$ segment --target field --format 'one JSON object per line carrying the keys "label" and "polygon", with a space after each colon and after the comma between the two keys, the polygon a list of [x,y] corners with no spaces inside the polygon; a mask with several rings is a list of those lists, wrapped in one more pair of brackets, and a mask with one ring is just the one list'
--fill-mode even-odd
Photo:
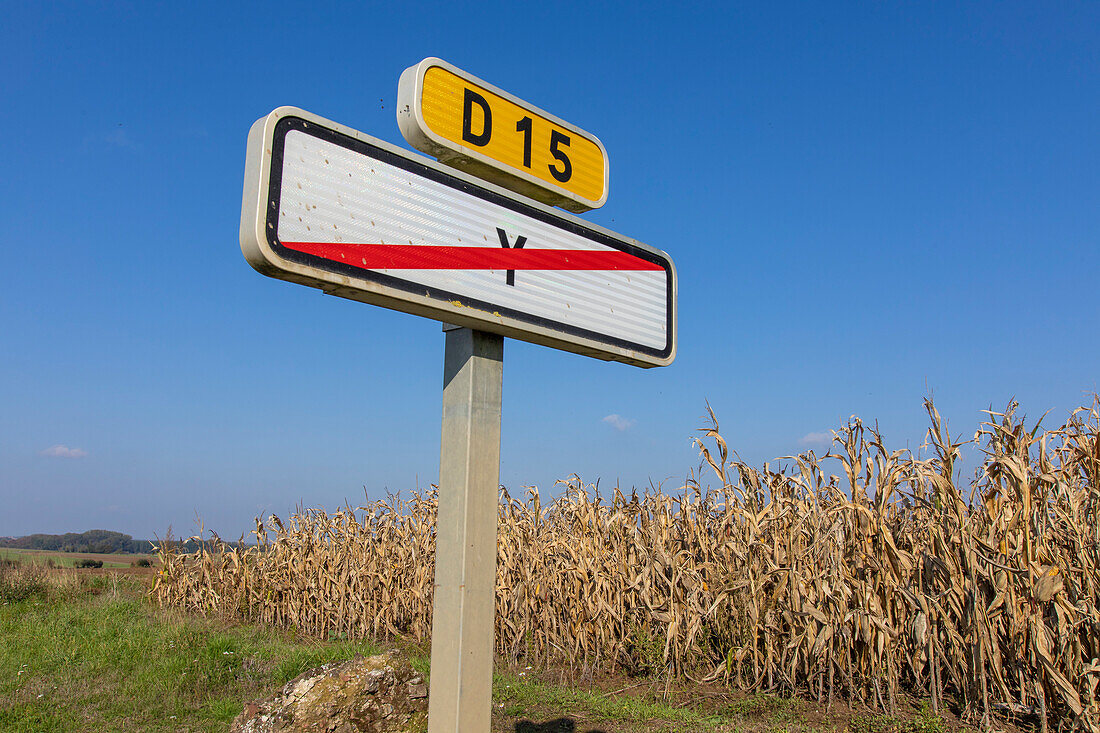
{"label": "field", "polygon": [[[499,515],[494,731],[842,731],[892,733],[962,729],[1100,730],[1100,432],[1100,400],[1051,428],[1028,422],[1010,407],[979,425],[974,441],[985,458],[969,484],[959,478],[960,447],[930,403],[928,443],[920,454],[888,449],[878,432],[855,419],[837,431],[829,456],[808,453],[755,469],[727,448],[715,421],[697,442],[715,488],[695,480],[680,493],[604,494],[574,478],[559,498],[544,504],[536,490],[517,500],[502,491]],[[435,489],[332,513],[313,511],[256,521],[256,545],[231,546],[209,538],[194,552],[165,544],[156,570],[121,568],[91,572],[0,563],[0,670],[0,730],[224,730],[245,700],[267,694],[308,666],[385,647],[399,647],[428,675]]]}
{"label": "field", "polygon": [[32,562],[47,565],[51,563],[57,567],[71,568],[80,560],[92,560],[102,562],[104,569],[129,568],[139,559],[154,561],[156,557],[149,555],[64,552],[41,550],[32,550],[9,548],[0,548],[0,561],[9,560],[17,562]]}
{"label": "field", "polygon": [[[836,700],[898,716],[910,699],[927,700],[934,716],[954,711],[977,728],[1003,727],[1002,719],[1100,731],[1100,608],[1100,401],[1050,428],[1026,421],[1011,405],[979,425],[973,441],[953,437],[930,402],[928,441],[919,454],[888,448],[882,435],[855,419],[837,430],[828,456],[807,453],[758,468],[747,465],[728,449],[714,420],[697,443],[713,486],[701,477],[677,493],[604,494],[574,479],[560,498],[545,504],[536,490],[517,500],[502,492],[499,517],[496,644],[507,665],[566,670],[572,680],[607,674],[656,679],[668,687],[696,682],[757,695],[799,696],[832,709]],[[256,546],[233,549],[214,539],[194,554],[164,547],[153,595],[162,606],[290,629],[313,636],[426,641],[430,632],[435,490],[335,512],[304,511],[288,519],[257,520]],[[959,477],[960,448],[974,442],[984,461],[969,483]]]}
{"label": "field", "polygon": [[[0,730],[10,733],[49,731],[225,731],[246,701],[266,695],[302,672],[319,664],[377,652],[375,642],[316,638],[266,626],[191,616],[158,608],[148,600],[148,580],[127,572],[84,573],[58,569],[33,573],[17,582],[10,568],[0,573]],[[570,720],[580,732],[635,733],[666,731],[762,732],[767,731],[852,731],[856,733],[927,733],[958,728],[957,724],[931,714],[926,706],[907,707],[898,719],[837,704],[830,710],[816,703],[771,695],[741,695],[716,685],[674,685],[667,689],[661,679],[602,675],[571,681],[565,668],[537,670],[501,661],[494,683],[494,732],[572,730],[550,722]],[[428,646],[397,640],[416,668],[428,675]]]}

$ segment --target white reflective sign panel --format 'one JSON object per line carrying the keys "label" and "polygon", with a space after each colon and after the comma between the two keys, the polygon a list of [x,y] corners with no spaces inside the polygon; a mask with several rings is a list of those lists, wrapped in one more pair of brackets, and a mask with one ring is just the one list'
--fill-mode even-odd
{"label": "white reflective sign panel", "polygon": [[645,366],[667,365],[675,357],[675,270],[664,253],[387,144],[294,108],[281,108],[255,124],[250,134],[241,233],[242,250],[250,263],[265,274],[322,288],[326,292],[591,356]]}

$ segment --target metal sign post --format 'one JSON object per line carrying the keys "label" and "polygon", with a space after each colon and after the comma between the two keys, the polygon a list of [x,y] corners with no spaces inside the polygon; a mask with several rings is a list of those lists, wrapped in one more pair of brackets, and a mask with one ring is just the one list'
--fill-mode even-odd
{"label": "metal sign post", "polygon": [[[488,733],[491,723],[503,348],[505,337],[646,368],[670,365],[676,354],[676,272],[667,253],[297,108],[281,107],[256,122],[249,133],[240,234],[241,249],[251,266],[266,275],[318,288],[326,293],[443,321],[446,338],[429,707],[429,733]],[[469,149],[470,169],[482,174],[499,164],[495,180],[578,211],[598,206],[606,199],[607,159],[598,139],[436,59],[428,59],[403,77],[402,88],[413,97],[426,135],[452,131],[437,108],[461,93],[487,115],[478,131],[466,119],[458,137],[498,157]],[[491,147],[488,118],[495,111],[498,123],[522,113],[510,126],[519,137],[497,139],[502,148]],[[553,178],[563,185],[547,189],[539,176]]]}
{"label": "metal sign post", "polygon": [[431,678],[429,702],[429,733],[481,732],[490,730],[495,611],[495,600],[503,350],[503,336],[446,325],[442,429],[431,650]]}

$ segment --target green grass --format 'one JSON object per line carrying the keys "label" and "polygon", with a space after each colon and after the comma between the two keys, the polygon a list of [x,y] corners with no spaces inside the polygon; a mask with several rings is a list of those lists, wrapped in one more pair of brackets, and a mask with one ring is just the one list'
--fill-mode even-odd
{"label": "green grass", "polygon": [[554,711],[555,715],[580,717],[588,721],[608,721],[644,723],[660,720],[666,730],[703,731],[716,731],[724,723],[729,722],[729,717],[721,714],[705,714],[689,708],[675,706],[641,695],[612,695],[599,691],[588,691],[575,687],[548,684],[514,673],[494,674],[494,702],[506,715],[517,717],[526,715],[528,711]]}
{"label": "green grass", "polygon": [[199,619],[182,618],[160,612],[144,601],[134,583],[114,576],[98,576],[67,592],[42,594],[0,606],[0,730],[17,733],[53,730],[80,731],[224,731],[248,699],[265,695],[306,670],[323,663],[378,651],[371,643],[339,641],[321,643],[296,638],[291,634],[252,626],[224,627]]}

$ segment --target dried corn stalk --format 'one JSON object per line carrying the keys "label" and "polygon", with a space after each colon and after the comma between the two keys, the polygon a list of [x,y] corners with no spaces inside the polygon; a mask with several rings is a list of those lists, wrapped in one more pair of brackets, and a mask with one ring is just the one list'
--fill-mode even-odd
{"label": "dried corn stalk", "polygon": [[[1035,710],[1064,727],[1100,730],[1097,684],[1100,680],[1100,402],[1096,401],[1055,430],[1026,429],[1013,404],[981,425],[974,439],[985,455],[975,479],[963,487],[955,474],[960,446],[929,402],[928,459],[886,448],[878,432],[855,419],[835,432],[832,451],[820,458],[811,452],[757,469],[731,456],[713,417],[697,445],[718,486],[692,480],[680,493],[599,491],[573,477],[559,498],[545,506],[534,488],[519,500],[501,492],[496,639],[500,654],[537,663],[565,663],[575,670],[611,669],[724,679],[730,685],[830,697],[838,693],[890,710],[901,691],[930,697],[936,707],[949,695],[961,700],[972,718],[986,723],[996,709]],[[427,638],[430,633],[436,496],[435,490],[334,512],[300,510],[285,524],[276,517],[256,524],[256,546],[232,547],[214,539],[190,555],[165,545],[152,595],[164,605],[286,627],[317,635]]]}

